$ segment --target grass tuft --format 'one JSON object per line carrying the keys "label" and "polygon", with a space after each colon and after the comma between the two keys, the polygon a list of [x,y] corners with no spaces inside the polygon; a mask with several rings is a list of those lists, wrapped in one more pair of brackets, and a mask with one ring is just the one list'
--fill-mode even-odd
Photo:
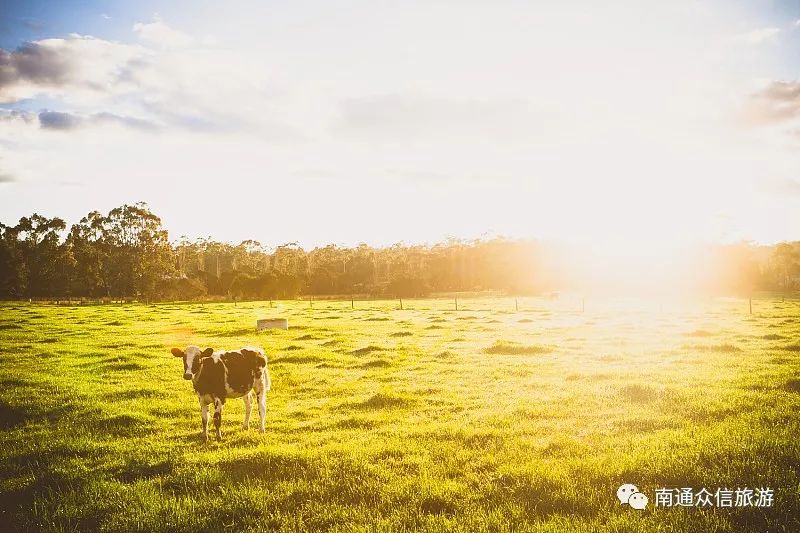
{"label": "grass tuft", "polygon": [[360,355],[364,355],[375,352],[381,351],[385,351],[385,348],[375,345],[368,345],[368,346],[352,350],[350,354],[359,356]]}
{"label": "grass tuft", "polygon": [[620,388],[620,395],[626,400],[638,403],[644,403],[651,402],[659,398],[660,394],[658,390],[651,386],[639,384],[631,384]]}
{"label": "grass tuft", "polygon": [[784,390],[791,392],[800,393],[800,379],[791,379],[786,381],[784,385]]}
{"label": "grass tuft", "polygon": [[505,341],[496,341],[493,345],[484,349],[484,353],[488,354],[507,355],[530,355],[545,354],[553,352],[555,348],[551,346],[543,345],[527,345]]}
{"label": "grass tuft", "polygon": [[350,404],[350,407],[358,409],[365,409],[369,410],[378,409],[387,409],[408,407],[414,403],[410,398],[390,393],[380,392],[361,402]]}
{"label": "grass tuft", "polygon": [[687,336],[692,337],[700,337],[702,338],[714,336],[715,334],[706,330],[702,330],[698,329],[693,331],[689,333],[687,333]]}

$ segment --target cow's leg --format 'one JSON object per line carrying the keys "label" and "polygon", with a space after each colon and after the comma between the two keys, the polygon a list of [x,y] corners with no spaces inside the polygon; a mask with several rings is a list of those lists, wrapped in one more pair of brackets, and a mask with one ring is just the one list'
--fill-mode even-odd
{"label": "cow's leg", "polygon": [[214,403],[215,403],[214,424],[216,432],[216,436],[218,440],[222,439],[221,429],[222,417],[222,413],[224,404],[223,400],[219,398],[215,398]]}
{"label": "cow's leg", "polygon": [[243,429],[246,430],[249,428],[249,424],[251,412],[252,404],[252,398],[251,393],[249,390],[248,393],[243,396],[244,403],[245,407],[245,412],[243,424]]}
{"label": "cow's leg", "polygon": [[265,431],[266,401],[266,392],[267,391],[263,390],[258,393],[259,425],[259,429],[260,433],[264,433]]}
{"label": "cow's leg", "polygon": [[265,431],[266,399],[266,389],[264,376],[262,375],[261,379],[256,382],[256,393],[258,402],[259,418],[260,425],[258,430],[263,434]]}
{"label": "cow's leg", "polygon": [[201,410],[202,428],[202,438],[204,443],[208,443],[208,424],[209,404],[203,401],[204,400],[199,396],[199,401]]}

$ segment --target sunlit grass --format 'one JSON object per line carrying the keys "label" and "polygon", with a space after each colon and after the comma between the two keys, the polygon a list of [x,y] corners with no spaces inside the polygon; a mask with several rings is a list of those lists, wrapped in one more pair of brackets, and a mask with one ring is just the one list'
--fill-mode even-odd
{"label": "sunlit grass", "polygon": [[[2,348],[0,416],[0,519],[21,529],[191,530],[252,529],[319,530],[339,529],[582,530],[792,530],[798,527],[800,368],[800,303],[759,300],[751,317],[745,301],[725,300],[676,304],[590,301],[585,313],[574,302],[520,299],[517,312],[512,301],[498,298],[458,301],[408,300],[401,312],[395,302],[330,302],[267,304],[183,304],[68,307],[4,304],[0,309],[0,344]],[[241,430],[242,402],[234,399],[226,406],[223,441],[200,445],[198,404],[168,348],[192,343],[221,349],[260,344],[269,353],[273,390],[268,399],[268,434]],[[774,508],[706,511],[649,508],[641,513],[620,507],[613,494],[623,481],[651,494],[656,487],[771,486],[778,492]],[[288,317],[290,329],[255,333],[256,318]]]}

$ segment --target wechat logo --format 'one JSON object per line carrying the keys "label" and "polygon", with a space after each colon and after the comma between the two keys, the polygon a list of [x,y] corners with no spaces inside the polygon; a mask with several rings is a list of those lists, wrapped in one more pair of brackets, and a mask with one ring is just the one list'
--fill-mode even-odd
{"label": "wechat logo", "polygon": [[640,492],[636,486],[632,484],[622,484],[617,490],[616,494],[621,504],[625,505],[626,504],[635,509],[639,510],[643,510],[647,507],[648,500],[647,496]]}

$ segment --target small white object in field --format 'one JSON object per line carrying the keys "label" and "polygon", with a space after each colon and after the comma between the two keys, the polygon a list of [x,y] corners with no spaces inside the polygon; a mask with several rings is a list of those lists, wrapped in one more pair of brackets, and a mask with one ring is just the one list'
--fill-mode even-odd
{"label": "small white object in field", "polygon": [[261,331],[267,329],[281,329],[288,330],[288,319],[282,318],[280,319],[261,319],[257,320],[257,331]]}

